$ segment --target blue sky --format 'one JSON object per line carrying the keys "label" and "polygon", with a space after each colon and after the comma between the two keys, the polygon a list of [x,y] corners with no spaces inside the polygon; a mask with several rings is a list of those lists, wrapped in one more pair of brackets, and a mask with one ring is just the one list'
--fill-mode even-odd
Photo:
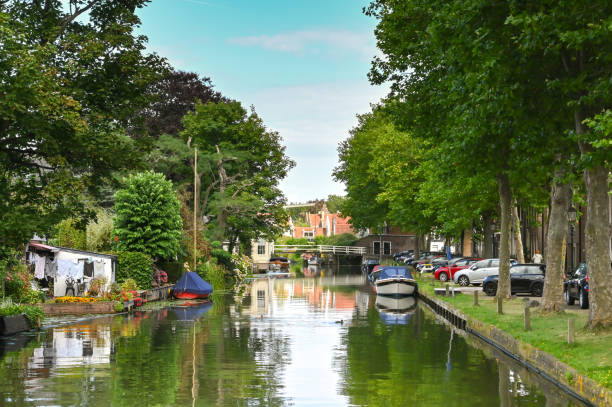
{"label": "blue sky", "polygon": [[226,96],[238,100],[246,107],[253,105],[268,128],[279,132],[289,155],[298,164],[280,185],[289,202],[300,202],[333,194],[344,194],[343,185],[334,182],[330,173],[337,164],[337,147],[356,123],[356,114],[369,111],[370,103],[375,103],[387,93],[387,88],[370,86],[366,76],[376,50],[373,32],[376,21],[361,14],[362,7],[368,4],[366,0],[264,0],[256,1],[234,0],[154,0],[139,12],[142,22],[140,32],[149,37],[149,49],[167,58],[175,68],[195,72],[211,78],[216,89]]}

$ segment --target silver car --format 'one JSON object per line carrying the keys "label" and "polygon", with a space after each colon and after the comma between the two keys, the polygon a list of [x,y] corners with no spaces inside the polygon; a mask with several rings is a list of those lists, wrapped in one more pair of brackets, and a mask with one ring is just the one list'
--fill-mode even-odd
{"label": "silver car", "polygon": [[[499,258],[494,258],[492,259],[487,259],[479,261],[473,264],[468,268],[457,271],[453,277],[455,282],[462,286],[467,286],[471,284],[481,284],[485,278],[491,275],[499,274]],[[512,265],[518,263],[512,258],[509,263]]]}

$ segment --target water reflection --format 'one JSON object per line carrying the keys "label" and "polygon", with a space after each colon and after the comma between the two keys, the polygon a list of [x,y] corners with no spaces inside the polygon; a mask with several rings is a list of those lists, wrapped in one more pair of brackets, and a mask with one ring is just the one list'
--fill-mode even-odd
{"label": "water reflection", "polygon": [[[0,405],[34,406],[51,405],[180,405],[250,405],[282,406],[289,405],[431,406],[450,405],[493,406],[563,406],[578,405],[555,387],[480,343],[450,330],[410,297],[398,298],[375,297],[361,274],[340,274],[327,271],[310,278],[296,279],[261,278],[254,281],[243,298],[223,296],[211,304],[100,318],[67,326],[53,327],[40,334],[13,337],[10,341],[0,341],[0,347],[12,345],[0,359]],[[17,338],[26,338],[29,342],[18,349]]]}

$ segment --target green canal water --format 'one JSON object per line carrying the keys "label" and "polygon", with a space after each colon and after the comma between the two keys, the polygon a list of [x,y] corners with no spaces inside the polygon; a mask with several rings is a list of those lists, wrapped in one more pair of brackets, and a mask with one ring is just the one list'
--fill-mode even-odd
{"label": "green canal water", "polygon": [[358,271],[332,273],[310,268],[298,274],[300,278],[256,279],[240,295],[228,294],[218,296],[212,305],[202,306],[170,307],[150,311],[67,322],[53,321],[41,332],[0,340],[0,406],[370,406],[577,406],[581,405],[553,385],[490,348],[442,323],[427,308],[410,297],[401,299],[377,298]]}

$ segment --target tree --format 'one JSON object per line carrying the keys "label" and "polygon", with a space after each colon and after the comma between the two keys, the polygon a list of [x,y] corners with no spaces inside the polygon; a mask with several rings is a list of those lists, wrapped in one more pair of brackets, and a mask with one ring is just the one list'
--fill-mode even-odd
{"label": "tree", "polygon": [[57,1],[8,1],[0,3],[0,65],[0,92],[3,96],[0,104],[0,239],[2,250],[25,243],[34,233],[45,234],[60,220],[71,216],[86,217],[94,215],[86,206],[84,195],[96,198],[106,184],[112,182],[115,171],[139,165],[142,143],[129,138],[125,129],[133,115],[149,102],[148,85],[166,68],[162,58],[144,53],[146,37],[134,35],[133,29],[139,22],[133,10],[145,4],[145,0],[110,1],[102,0],[61,2]]}
{"label": "tree", "polygon": [[156,96],[153,102],[140,113],[143,129],[150,136],[156,139],[163,135],[168,135],[176,138],[183,129],[181,119],[189,112],[194,110],[197,101],[203,103],[212,102],[216,103],[229,101],[218,92],[214,90],[211,79],[207,77],[200,77],[197,73],[172,70],[152,84],[149,91]]}
{"label": "tree", "polygon": [[330,213],[335,213],[339,211],[341,211],[340,210],[345,198],[341,196],[330,194],[327,198],[326,205]]}
{"label": "tree", "polygon": [[560,93],[556,106],[562,111],[571,110],[565,117],[573,128],[569,136],[579,145],[588,211],[585,229],[586,239],[586,255],[589,266],[590,303],[588,327],[592,328],[612,326],[612,284],[609,253],[610,229],[608,225],[609,179],[612,151],[610,141],[610,127],[602,124],[609,121],[609,110],[612,103],[612,84],[610,80],[610,66],[612,62],[612,32],[609,27],[612,5],[609,1],[598,0],[587,3],[543,1],[511,2],[512,13],[507,22],[517,28],[516,45],[528,58],[541,58],[549,63],[541,68],[547,74],[546,91]]}
{"label": "tree", "polygon": [[178,255],[182,233],[182,222],[180,214],[180,203],[172,187],[172,183],[166,180],[162,173],[145,172],[130,176],[124,181],[124,188],[118,190],[115,196],[115,208],[116,216],[114,222],[115,227],[114,234],[118,237],[117,246],[119,250],[144,253],[150,255],[154,260],[170,259]]}
{"label": "tree", "polygon": [[195,211],[208,221],[208,231],[212,240],[229,240],[231,248],[239,241],[245,243],[260,237],[272,237],[280,232],[288,220],[283,208],[285,200],[277,185],[295,163],[286,156],[278,133],[267,130],[253,108],[249,114],[237,101],[216,103],[196,103],[195,110],[187,113],[183,120],[184,129],[180,134],[190,149],[197,147],[199,152],[196,181],[197,197]]}
{"label": "tree", "polygon": [[[551,143],[550,133],[552,126],[537,127],[542,114],[552,111],[541,72],[541,60],[525,58],[513,44],[513,29],[505,24],[509,11],[508,4],[483,1],[455,1],[447,2],[379,0],[372,3],[365,13],[381,19],[375,31],[379,47],[387,57],[374,59],[370,77],[372,83],[392,82],[392,97],[399,100],[395,121],[401,129],[409,129],[415,136],[445,147],[440,158],[442,162],[452,161],[457,156],[462,158],[462,168],[465,172],[497,181],[501,220],[500,277],[498,295],[506,297],[510,296],[509,275],[509,254],[511,204],[514,194],[521,190],[520,184],[540,184],[550,166],[551,156],[546,153]],[[534,159],[525,161],[525,155]]]}

